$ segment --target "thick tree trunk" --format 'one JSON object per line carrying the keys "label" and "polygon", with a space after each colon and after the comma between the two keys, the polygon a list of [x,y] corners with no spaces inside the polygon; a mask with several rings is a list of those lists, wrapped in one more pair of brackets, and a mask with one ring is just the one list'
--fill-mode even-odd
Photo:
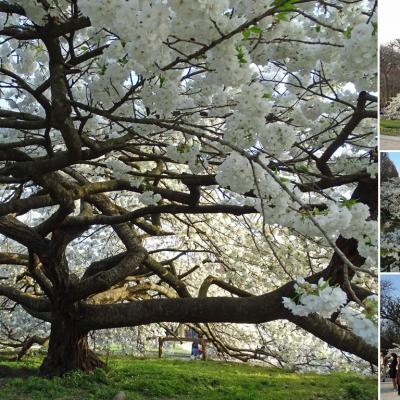
{"label": "thick tree trunk", "polygon": [[68,372],[75,370],[90,371],[96,368],[106,368],[105,364],[89,347],[87,337],[87,332],[81,330],[71,318],[58,318],[53,322],[51,330],[48,352],[40,368],[40,374],[43,376],[60,376]]}

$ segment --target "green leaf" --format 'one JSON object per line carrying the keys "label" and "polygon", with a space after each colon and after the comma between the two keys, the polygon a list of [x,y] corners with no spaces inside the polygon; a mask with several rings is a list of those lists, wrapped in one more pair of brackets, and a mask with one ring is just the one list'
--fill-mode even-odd
{"label": "green leaf", "polygon": [[308,173],[309,171],[307,167],[308,166],[303,165],[299,165],[295,167],[297,171],[305,173]]}
{"label": "green leaf", "polygon": [[257,26],[253,26],[248,29],[253,33],[260,35],[262,33],[262,29]]}
{"label": "green leaf", "polygon": [[365,317],[376,323],[377,322],[376,320],[378,312],[378,302],[374,299],[368,299],[368,298],[363,301],[365,308],[365,309],[364,313]]}
{"label": "green leaf", "polygon": [[165,76],[159,76],[159,87],[162,88],[164,83],[166,79]]}
{"label": "green leaf", "polygon": [[351,37],[351,33],[353,29],[353,27],[349,27],[351,26],[347,27],[343,34],[346,39],[350,39]]}
{"label": "green leaf", "polygon": [[243,34],[244,39],[248,39],[250,37],[251,33],[249,29],[245,29],[247,30],[242,31],[242,36]]}
{"label": "green leaf", "polygon": [[272,4],[276,9],[277,13],[275,16],[276,21],[289,21],[289,19],[288,14],[291,12],[296,10],[296,7],[294,6],[297,2],[297,0],[275,0]]}
{"label": "green leaf", "polygon": [[283,7],[285,6],[294,4],[297,0],[274,0],[271,5],[275,7]]}
{"label": "green leaf", "polygon": [[121,66],[123,66],[127,64],[128,62],[128,61],[127,57],[125,57],[118,60],[118,61]]}
{"label": "green leaf", "polygon": [[237,53],[236,55],[240,64],[248,63],[247,62],[242,46],[237,45],[236,48]]}
{"label": "green leaf", "polygon": [[321,26],[317,25],[315,28],[316,32],[318,32],[318,34],[321,30]]}
{"label": "green leaf", "polygon": [[349,209],[354,205],[358,203],[359,202],[355,199],[348,199],[342,198],[340,201],[340,205],[341,207],[345,207]]}
{"label": "green leaf", "polygon": [[191,149],[190,148],[189,146],[183,143],[182,143],[177,146],[177,151],[180,153],[184,153]]}
{"label": "green leaf", "polygon": [[279,176],[279,179],[281,183],[284,183],[289,182],[289,179],[285,178],[286,177]]}
{"label": "green leaf", "polygon": [[388,249],[381,247],[380,250],[380,254],[382,257],[386,257],[389,253]]}
{"label": "green leaf", "polygon": [[320,215],[324,215],[324,216],[328,215],[328,210],[320,210],[317,208],[315,206],[311,212],[311,215],[316,216]]}
{"label": "green leaf", "polygon": [[378,23],[376,22],[372,22],[373,29],[372,36],[376,36],[378,29]]}
{"label": "green leaf", "polygon": [[285,22],[289,21],[288,14],[288,12],[284,11],[286,12],[281,12],[279,13],[275,16],[278,21],[287,21]]}
{"label": "green leaf", "polygon": [[245,39],[251,38],[250,37],[252,33],[257,35],[260,36],[262,32],[262,29],[257,26],[252,26],[242,31],[242,34],[244,38]]}
{"label": "green leaf", "polygon": [[292,11],[296,10],[296,7],[294,6],[297,2],[297,0],[275,0],[272,4],[274,7],[279,8],[279,11]]}
{"label": "green leaf", "polygon": [[107,70],[107,66],[108,65],[104,64],[99,66],[100,67],[100,71],[99,74],[103,76],[103,74],[104,76]]}

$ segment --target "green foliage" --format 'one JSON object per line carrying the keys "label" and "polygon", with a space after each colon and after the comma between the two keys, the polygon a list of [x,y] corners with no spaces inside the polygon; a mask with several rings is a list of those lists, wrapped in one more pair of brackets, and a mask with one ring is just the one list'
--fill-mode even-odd
{"label": "green foliage", "polygon": [[182,143],[177,146],[177,152],[182,153],[184,153],[190,150],[190,146],[186,145],[188,144]]}
{"label": "green foliage", "polygon": [[368,298],[363,301],[364,306],[365,304],[365,309],[364,314],[367,318],[376,323],[377,323],[378,307],[378,301],[375,299],[373,299]]}
{"label": "green foliage", "polygon": [[289,21],[289,19],[288,14],[291,12],[296,10],[295,4],[297,3],[297,0],[274,0],[272,4],[272,6],[276,7],[277,11],[277,13],[275,16],[276,21]]}
{"label": "green foliage", "polygon": [[282,12],[278,13],[275,17],[277,21],[289,21],[288,14],[290,13],[286,12]]}
{"label": "green foliage", "polygon": [[346,39],[350,39],[351,37],[351,33],[353,29],[353,27],[349,27],[351,26],[347,27],[346,29],[343,33],[343,35],[344,35]]}
{"label": "green foliage", "polygon": [[106,64],[100,65],[102,64],[98,64],[99,70],[99,75],[104,76],[107,70],[107,66]]}
{"label": "green foliage", "polygon": [[294,6],[297,2],[297,0],[274,0],[272,4],[275,7],[279,8],[279,11],[285,11],[287,12],[296,10],[296,7]]}
{"label": "green foliage", "polygon": [[378,31],[378,23],[376,22],[372,22],[373,29],[372,36],[376,36]]}
{"label": "green foliage", "polygon": [[308,173],[309,171],[308,167],[305,165],[296,165],[295,168],[298,171],[304,173]]}
{"label": "green foliage", "polygon": [[118,60],[118,63],[122,66],[126,65],[128,63],[128,59],[126,56]]}
{"label": "green foliage", "polygon": [[244,51],[242,47],[242,46],[237,45],[236,47],[236,51],[237,51],[236,55],[240,64],[248,63],[245,57]]}
{"label": "green foliage", "polygon": [[370,397],[370,393],[365,388],[358,385],[354,383],[349,383],[351,384],[346,385],[345,389],[347,393],[348,397],[354,400],[368,400],[372,397]]}
{"label": "green foliage", "polygon": [[253,34],[255,34],[258,38],[261,34],[262,32],[262,29],[257,26],[252,26],[242,31],[242,34],[244,38],[245,39],[251,38],[249,37]]}
{"label": "green foliage", "polygon": [[[201,400],[259,400],[263,399],[286,400],[315,400],[319,399],[330,400],[374,400],[378,384],[375,380],[348,373],[319,374],[313,373],[302,374],[275,368],[267,368],[235,363],[230,363],[149,359],[137,359],[130,357],[111,358],[109,365],[111,371],[96,370],[89,374],[73,372],[61,378],[45,379],[34,376],[27,379],[0,379],[0,399],[5,400],[48,400],[111,400],[116,393],[122,390],[126,392],[129,400],[167,400],[171,399],[182,400],[186,399]],[[39,365],[40,359],[29,359],[23,363],[1,363],[11,366]]]}
{"label": "green foliage", "polygon": [[380,252],[381,257],[385,257],[389,254],[390,254],[388,250],[388,249],[381,247]]}
{"label": "green foliage", "polygon": [[281,183],[284,183],[289,182],[289,179],[285,177],[281,176],[278,176]]}
{"label": "green foliage", "polygon": [[164,83],[166,79],[166,77],[161,75],[159,78],[159,87],[162,88]]}
{"label": "green foliage", "polygon": [[400,134],[400,120],[389,120],[381,119],[380,122],[380,133],[391,136],[399,136]]}
{"label": "green foliage", "polygon": [[380,121],[380,125],[383,127],[394,128],[400,128],[400,120],[389,120],[381,119]]}
{"label": "green foliage", "polygon": [[350,199],[342,198],[340,201],[340,205],[341,207],[345,207],[349,209],[354,205],[358,203],[359,202],[355,199]]}

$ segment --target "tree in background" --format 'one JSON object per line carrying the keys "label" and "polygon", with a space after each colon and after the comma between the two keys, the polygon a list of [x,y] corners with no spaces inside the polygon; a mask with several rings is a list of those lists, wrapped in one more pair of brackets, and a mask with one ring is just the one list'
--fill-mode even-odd
{"label": "tree in background", "polygon": [[[27,314],[47,323],[50,333],[48,353],[41,367],[42,375],[59,375],[74,369],[90,370],[104,364],[88,346],[88,334],[92,331],[170,322],[193,323],[223,351],[239,353],[224,336],[224,323],[260,324],[267,335],[283,336],[275,321],[288,321],[334,347],[377,364],[376,336],[377,212],[377,159],[375,144],[376,92],[375,1],[322,3],[318,1],[275,0],[268,2],[235,0],[187,2],[178,1],[57,0],[36,2],[0,1],[1,23],[0,179],[1,187],[0,221],[3,306],[4,321],[20,329]],[[262,347],[267,355],[280,350]]]}
{"label": "tree in background", "polygon": [[380,334],[381,338],[381,347],[384,349],[389,349],[396,347],[400,344],[400,321],[399,317],[400,309],[400,299],[394,293],[394,288],[392,282],[384,279],[381,282],[381,299],[380,304],[381,312],[380,310],[381,320],[381,330]]}
{"label": "tree in background", "polygon": [[389,43],[380,46],[380,55],[379,59],[380,65],[380,90],[381,106],[382,108],[386,107],[392,98],[396,96],[400,91],[400,85],[399,81],[400,75],[400,39],[397,39]]}
{"label": "tree in background", "polygon": [[[382,152],[380,153],[381,175],[382,194],[381,196],[382,200],[381,211],[381,225],[382,239],[384,238],[385,232],[390,232],[393,230],[388,227],[392,227],[391,220],[393,216],[391,212],[392,206],[386,208],[385,204],[392,203],[394,199],[391,193],[394,181],[394,186],[398,180],[398,172],[394,164],[389,157],[389,153]],[[390,255],[383,249],[381,260],[381,271],[389,271],[394,268],[398,258]],[[391,239],[389,237],[388,244]],[[390,190],[384,190],[388,188]]]}
{"label": "tree in background", "polygon": [[391,160],[389,156],[389,153],[385,152],[381,152],[380,154],[381,172],[381,182],[385,182],[391,179],[392,178],[396,178],[399,176],[396,168],[394,164]]}

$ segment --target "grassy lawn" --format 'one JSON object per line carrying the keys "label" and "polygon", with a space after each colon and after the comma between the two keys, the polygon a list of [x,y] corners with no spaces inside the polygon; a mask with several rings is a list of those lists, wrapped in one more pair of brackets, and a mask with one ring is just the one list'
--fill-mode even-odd
{"label": "grassy lawn", "polygon": [[399,136],[400,134],[400,120],[387,120],[381,119],[380,122],[380,133],[386,135],[395,136]]}
{"label": "grassy lawn", "polygon": [[[7,400],[111,400],[116,393],[122,390],[127,393],[129,400],[141,399],[166,400],[172,399],[215,400],[329,400],[372,400],[376,398],[377,388],[377,381],[348,373],[336,373],[321,375],[313,373],[299,374],[284,370],[230,363],[149,359],[139,359],[119,357],[109,360],[110,371],[97,370],[90,374],[75,372],[64,377],[47,380],[34,376],[27,378],[0,378],[0,400]],[[36,368],[40,363],[40,358],[31,358],[23,362],[1,362],[0,365]]]}

